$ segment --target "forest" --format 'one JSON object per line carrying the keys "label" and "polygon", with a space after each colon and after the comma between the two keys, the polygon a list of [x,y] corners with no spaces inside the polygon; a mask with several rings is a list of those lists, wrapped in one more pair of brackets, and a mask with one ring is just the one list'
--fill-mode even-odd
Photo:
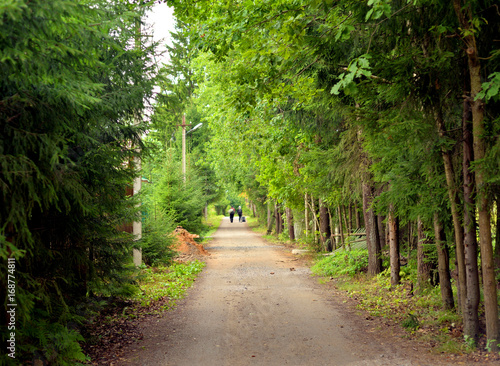
{"label": "forest", "polygon": [[[395,289],[411,265],[414,275],[410,278],[415,294],[439,287],[442,308],[456,311],[462,317],[464,338],[475,343],[485,334],[489,351],[500,348],[499,312],[500,256],[500,8],[494,0],[242,0],[198,1],[164,0],[9,0],[0,5],[1,34],[0,157],[0,261],[2,343],[13,347],[0,357],[7,366],[42,358],[53,365],[73,365],[89,361],[79,345],[85,340],[81,325],[99,303],[111,297],[129,297],[137,292],[137,270],[130,253],[140,248],[144,267],[169,262],[172,256],[170,233],[177,225],[199,235],[207,231],[205,220],[209,205],[223,215],[229,205],[245,205],[271,234],[321,253],[347,251],[364,244],[366,261],[365,275],[369,277],[386,273]],[[143,19],[160,2],[173,8],[177,27],[166,50],[151,41],[152,30]],[[133,221],[142,223],[142,237],[134,236],[128,229]],[[143,181],[140,193],[131,195],[134,179]],[[169,63],[158,63],[161,54],[168,54]],[[183,137],[183,117],[188,124]]]}

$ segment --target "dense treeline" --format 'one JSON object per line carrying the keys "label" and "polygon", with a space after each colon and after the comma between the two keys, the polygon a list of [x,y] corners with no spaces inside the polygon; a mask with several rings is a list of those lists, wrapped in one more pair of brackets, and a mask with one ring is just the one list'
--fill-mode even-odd
{"label": "dense treeline", "polygon": [[[192,47],[186,24],[177,21],[174,33],[171,31],[171,44],[167,46],[169,61],[160,70],[158,85],[159,89],[154,106],[150,129],[146,140],[149,144],[150,152],[144,160],[143,171],[150,181],[144,188],[144,197],[148,220],[151,225],[159,224],[164,226],[165,220],[155,218],[155,213],[161,212],[169,217],[167,221],[175,225],[179,225],[191,232],[201,234],[206,230],[201,218],[206,214],[207,205],[222,199],[219,185],[210,166],[210,162],[205,159],[206,145],[211,135],[201,121],[203,114],[195,103],[197,84],[194,78],[192,63],[199,51]],[[183,120],[185,124],[183,142]]]}
{"label": "dense treeline", "polygon": [[[493,235],[498,235],[499,128],[499,57],[500,13],[494,1],[387,0],[343,1],[262,0],[258,1],[165,1],[175,7],[177,17],[191,26],[192,44],[201,52],[193,62],[198,78],[197,103],[210,127],[209,157],[219,179],[244,188],[257,212],[275,211],[268,225],[274,220],[278,232],[288,227],[289,238],[312,231],[323,250],[333,250],[338,238],[347,239],[345,233],[363,225],[368,251],[368,274],[373,275],[383,271],[383,251],[388,248],[392,285],[398,285],[403,242],[410,255],[418,255],[418,289],[439,283],[444,308],[455,308],[463,315],[465,336],[477,340],[479,336],[478,314],[484,310],[486,331],[490,347],[495,348],[499,338],[498,304],[499,248]],[[455,286],[459,289],[455,299],[452,291]]]}
{"label": "dense treeline", "polygon": [[145,46],[139,36],[138,29],[144,8],[122,1],[100,0],[5,1],[0,8],[1,35],[0,85],[0,181],[1,191],[0,218],[1,296],[3,308],[12,312],[2,311],[2,364],[26,364],[38,359],[56,365],[74,365],[86,359],[77,342],[83,339],[78,327],[86,315],[85,308],[92,295],[108,296],[128,293],[134,289],[131,285],[131,253],[134,237],[119,230],[122,225],[134,221],[137,214],[134,201],[126,195],[127,188],[138,173],[133,161],[142,145],[140,136],[147,128],[141,117],[147,99],[151,97],[154,79],[153,48]]}

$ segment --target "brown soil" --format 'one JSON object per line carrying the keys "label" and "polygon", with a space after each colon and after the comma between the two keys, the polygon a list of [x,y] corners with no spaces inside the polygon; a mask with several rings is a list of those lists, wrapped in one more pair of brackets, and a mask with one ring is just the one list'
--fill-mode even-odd
{"label": "brown soil", "polygon": [[177,241],[174,244],[174,249],[178,254],[175,260],[180,262],[189,261],[196,259],[204,260],[202,258],[211,254],[205,250],[202,244],[197,243],[194,239],[199,238],[199,235],[190,233],[186,230],[180,226],[179,226],[174,230],[173,234]]}
{"label": "brown soil", "polygon": [[121,347],[113,351],[109,350],[93,365],[136,366],[207,365],[277,365],[394,366],[499,365],[500,358],[490,354],[460,355],[436,354],[431,343],[409,338],[408,333],[397,325],[380,318],[374,318],[356,308],[356,301],[337,289],[334,281],[321,285],[310,273],[308,256],[292,256],[290,248],[265,243],[258,235],[250,231],[246,223],[230,223],[226,218],[205,251],[188,241],[182,232],[180,245],[186,252],[181,255],[205,259],[207,266],[187,295],[174,310],[153,316],[145,316],[133,323],[138,335],[118,341]]}

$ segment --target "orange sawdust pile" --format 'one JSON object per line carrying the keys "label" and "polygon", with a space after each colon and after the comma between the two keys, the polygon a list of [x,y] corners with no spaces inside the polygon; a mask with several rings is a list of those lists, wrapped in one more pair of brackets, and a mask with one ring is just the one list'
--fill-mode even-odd
{"label": "orange sawdust pile", "polygon": [[187,260],[191,257],[207,256],[211,254],[204,249],[203,245],[195,242],[194,238],[199,238],[199,235],[190,233],[186,230],[180,226],[177,226],[173,233],[174,238],[176,238],[175,243],[173,248],[178,252],[179,259],[183,259]]}

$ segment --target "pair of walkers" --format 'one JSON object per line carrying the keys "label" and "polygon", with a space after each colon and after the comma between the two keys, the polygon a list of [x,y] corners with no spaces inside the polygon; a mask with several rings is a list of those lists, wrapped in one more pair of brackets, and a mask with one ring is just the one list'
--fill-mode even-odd
{"label": "pair of walkers", "polygon": [[[229,209],[230,222],[233,223],[234,216],[235,212],[235,210],[231,205],[230,211]],[[243,221],[242,220],[242,209],[240,205],[236,211],[239,217],[239,222]]]}

